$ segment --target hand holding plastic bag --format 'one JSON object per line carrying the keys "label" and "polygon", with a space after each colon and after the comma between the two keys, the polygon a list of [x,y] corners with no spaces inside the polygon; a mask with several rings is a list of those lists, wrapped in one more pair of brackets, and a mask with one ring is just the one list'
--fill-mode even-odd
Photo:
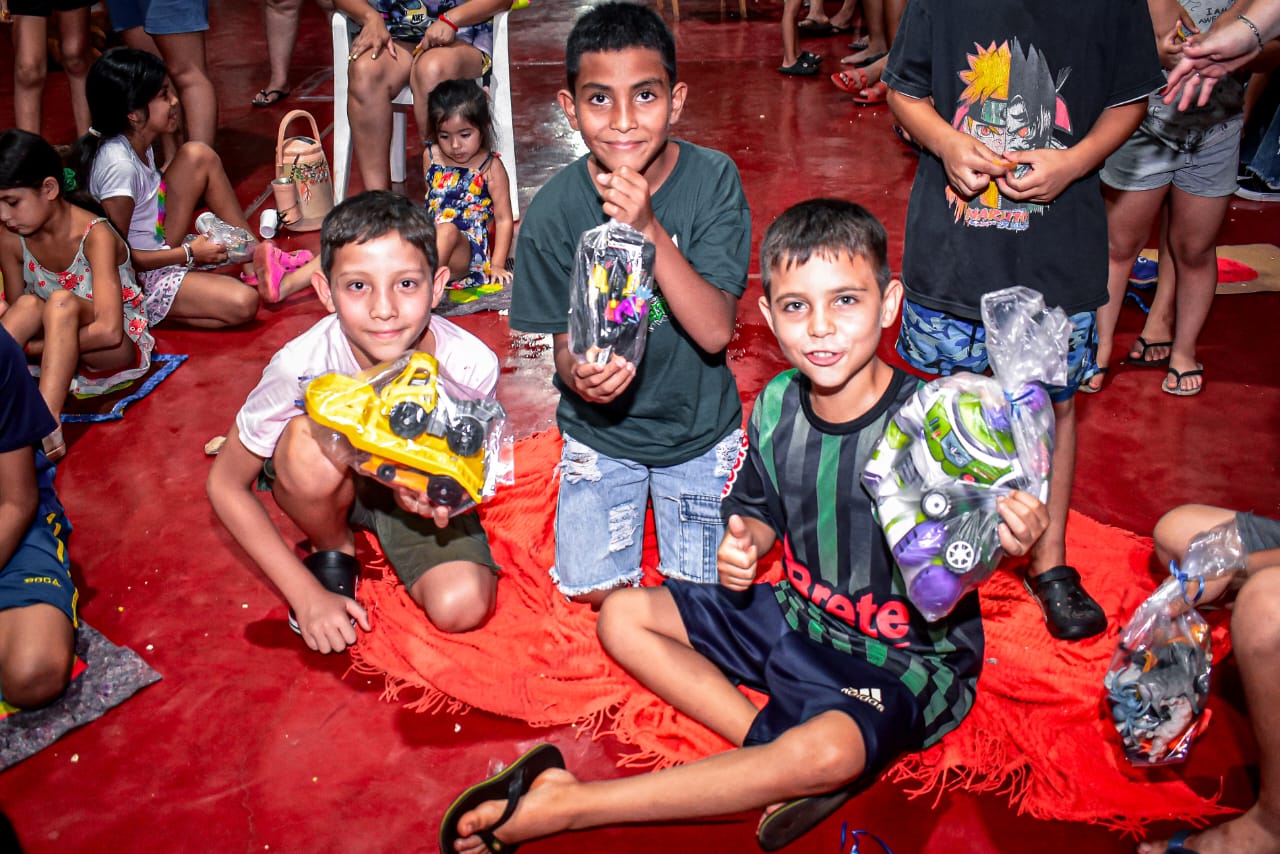
{"label": "hand holding plastic bag", "polygon": [[1069,321],[1061,309],[1046,310],[1040,294],[1017,286],[986,295],[981,304],[993,377],[964,373],[938,379],[922,387],[895,415],[865,469],[862,479],[876,503],[878,518],[907,587],[908,596],[927,620],[934,621],[948,614],[962,597],[990,576],[1003,556],[999,540],[998,498],[1018,488],[1047,502],[1055,425],[1052,405],[1043,384],[1065,384]]}
{"label": "hand holding plastic bag", "polygon": [[314,378],[304,386],[304,402],[308,414],[319,427],[317,435],[329,457],[381,482],[426,494],[432,504],[447,508],[451,516],[469,509],[493,494],[497,486],[513,483],[512,442],[504,435],[505,413],[502,405],[457,383],[441,372],[433,355],[413,352],[353,376],[331,373]]}
{"label": "hand holding plastic bag", "polygon": [[1210,687],[1212,656],[1209,627],[1194,607],[1209,582],[1232,577],[1245,569],[1246,557],[1234,520],[1197,536],[1188,547],[1181,565],[1171,561],[1171,575],[1137,609],[1124,631],[1103,682],[1127,760],[1137,766],[1160,765],[1184,760],[1196,734],[1200,731]]}
{"label": "hand holding plastic bag", "polygon": [[640,232],[627,225],[612,220],[603,225],[584,232],[579,241],[570,289],[568,347],[578,360],[605,365],[615,354],[634,364],[639,362],[644,352],[649,309],[653,294],[653,271],[656,249]]}
{"label": "hand holding plastic bag", "polygon": [[[194,269],[207,270],[233,264],[249,263],[259,242],[251,233],[244,229],[227,223],[210,211],[206,211],[196,218],[195,224],[198,234],[227,250],[227,259],[216,264],[199,266]],[[195,239],[196,235],[187,235],[187,242]]]}

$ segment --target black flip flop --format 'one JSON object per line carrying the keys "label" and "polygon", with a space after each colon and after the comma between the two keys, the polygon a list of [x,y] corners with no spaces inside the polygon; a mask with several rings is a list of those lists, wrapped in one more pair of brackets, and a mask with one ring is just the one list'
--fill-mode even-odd
{"label": "black flip flop", "polygon": [[884,51],[880,53],[874,54],[855,63],[848,63],[855,68],[865,68],[875,63],[887,55]]}
{"label": "black flip flop", "polygon": [[535,779],[544,772],[553,768],[565,769],[563,755],[555,746],[544,743],[534,747],[501,772],[464,790],[447,809],[441,821],[439,843],[442,854],[454,854],[456,842],[462,838],[458,833],[457,824],[461,816],[487,801],[506,800],[507,806],[499,820],[492,826],[476,833],[488,850],[494,854],[511,854],[517,850],[519,844],[506,844],[493,835],[514,813],[520,800],[529,790]]}
{"label": "black flip flop", "polygon": [[1174,342],[1147,342],[1142,336],[1138,336],[1134,345],[1140,348],[1140,357],[1136,359],[1129,355],[1126,360],[1128,364],[1143,367],[1158,367],[1169,363],[1169,355],[1159,359],[1149,359],[1145,357],[1149,350],[1157,348],[1172,348]]}
{"label": "black flip flop", "polygon": [[252,106],[259,108],[263,108],[271,106],[286,98],[292,90],[270,89],[272,90],[260,89],[251,102]]}
{"label": "black flip flop", "polygon": [[855,784],[830,793],[787,801],[776,810],[764,817],[757,829],[756,836],[759,847],[766,852],[777,851],[797,840],[833,814],[860,790]]}

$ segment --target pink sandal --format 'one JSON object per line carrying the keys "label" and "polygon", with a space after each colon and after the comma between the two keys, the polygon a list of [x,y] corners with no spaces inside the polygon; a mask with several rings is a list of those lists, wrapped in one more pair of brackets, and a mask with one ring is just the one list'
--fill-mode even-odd
{"label": "pink sandal", "polygon": [[312,252],[304,249],[288,252],[280,249],[271,242],[263,242],[255,249],[253,264],[259,282],[267,282],[268,302],[275,303],[280,301],[280,288],[283,277],[310,262],[314,256]]}

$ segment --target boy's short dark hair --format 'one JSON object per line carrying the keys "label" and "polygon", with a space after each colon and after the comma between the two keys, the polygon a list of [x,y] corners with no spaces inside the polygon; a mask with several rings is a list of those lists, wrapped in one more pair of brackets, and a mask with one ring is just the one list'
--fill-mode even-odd
{"label": "boy's short dark hair", "polygon": [[405,197],[389,191],[377,190],[363,192],[347,199],[333,208],[323,220],[321,231],[321,264],[326,277],[331,275],[334,254],[337,249],[352,243],[364,243],[394,232],[423,253],[433,274],[439,264],[434,221],[426,209]]}
{"label": "boy's short dark hair", "polygon": [[860,255],[866,259],[882,292],[891,279],[887,260],[887,235],[884,227],[877,218],[862,206],[840,199],[819,198],[798,203],[784,211],[767,229],[760,250],[760,264],[764,292],[769,297],[772,273],[805,264],[814,256],[833,258],[845,255],[852,259]]}
{"label": "boy's short dark hair", "polygon": [[659,15],[650,8],[631,2],[616,0],[592,8],[577,20],[568,38],[566,46],[566,71],[569,92],[574,93],[582,55],[586,53],[622,51],[631,48],[652,49],[658,53],[668,76],[668,85],[673,86],[677,81],[675,44],[671,32]]}

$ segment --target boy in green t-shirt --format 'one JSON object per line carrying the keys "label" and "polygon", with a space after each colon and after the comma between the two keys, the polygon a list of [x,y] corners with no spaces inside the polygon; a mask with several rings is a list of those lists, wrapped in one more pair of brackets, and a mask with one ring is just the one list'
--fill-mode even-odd
{"label": "boy in green t-shirt", "polygon": [[[696,581],[715,581],[715,549],[723,531],[718,500],[741,445],[741,403],[724,351],[734,332],[738,299],[745,288],[750,249],[750,214],[735,164],[724,154],[668,137],[683,108],[688,86],[676,80],[674,38],[652,9],[618,1],[593,8],[577,21],[565,47],[568,87],[557,96],[572,127],[580,133],[589,153],[553,177],[536,195],[526,214],[519,237],[510,321],[512,328],[553,335],[557,386],[562,394],[556,417],[564,438],[553,576],[564,594],[597,605],[612,589],[639,582],[646,505],[652,497],[663,574]],[[633,226],[656,245],[655,286],[644,358],[636,365],[616,356],[606,365],[582,364],[567,347],[569,286],[580,234],[611,219]]]}

